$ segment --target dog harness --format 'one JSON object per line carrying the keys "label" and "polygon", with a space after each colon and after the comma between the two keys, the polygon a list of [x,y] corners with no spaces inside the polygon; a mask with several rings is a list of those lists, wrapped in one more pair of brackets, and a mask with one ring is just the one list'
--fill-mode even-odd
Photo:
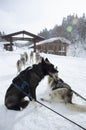
{"label": "dog harness", "polygon": [[56,90],[60,88],[64,88],[63,83],[65,82],[61,79],[57,79],[59,80],[55,81],[56,85],[52,88],[52,91]]}
{"label": "dog harness", "polygon": [[[12,83],[14,86],[15,87],[24,94],[24,95],[29,97],[30,101],[32,101],[32,99],[30,94],[31,92],[31,88],[28,82],[24,81],[21,82],[24,82],[20,85],[22,86],[20,86],[12,81]],[[25,92],[25,88],[27,88],[28,86],[28,93]]]}

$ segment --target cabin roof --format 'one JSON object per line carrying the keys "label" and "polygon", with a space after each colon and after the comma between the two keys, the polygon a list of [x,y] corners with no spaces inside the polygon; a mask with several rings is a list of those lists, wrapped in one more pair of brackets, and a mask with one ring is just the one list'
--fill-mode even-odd
{"label": "cabin roof", "polygon": [[[71,42],[65,38],[63,37],[56,37],[48,39],[35,43],[37,44],[35,45],[47,44],[45,43],[50,43],[58,41],[61,41],[62,43],[71,44]],[[32,47],[34,45],[29,46]]]}
{"label": "cabin roof", "polygon": [[48,43],[50,43],[58,41],[58,40],[64,43],[69,44],[70,44],[70,41],[65,38],[61,37],[56,37],[52,38],[38,42],[37,45]]}

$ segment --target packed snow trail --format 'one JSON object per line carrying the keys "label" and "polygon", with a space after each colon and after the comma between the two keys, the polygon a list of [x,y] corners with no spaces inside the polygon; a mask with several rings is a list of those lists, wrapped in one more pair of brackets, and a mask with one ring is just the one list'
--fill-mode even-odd
{"label": "packed snow trail", "polygon": [[[27,51],[29,55],[29,50],[21,49],[17,49],[16,51],[10,52],[0,50],[0,130],[35,130],[59,130],[80,130],[82,129],[78,127],[67,121],[59,116],[57,116],[50,111],[46,109],[42,106],[38,105],[37,106],[32,102],[30,102],[27,108],[20,112],[8,110],[4,105],[4,101],[5,93],[7,89],[11,83],[13,78],[17,75],[16,62],[22,52]],[[58,66],[59,73],[59,77],[61,77],[64,81],[70,85],[72,89],[79,93],[81,95],[86,98],[86,58],[81,58],[60,56],[48,54],[41,53],[41,56],[49,58],[50,61],[56,66]],[[49,106],[49,107],[58,112],[77,123],[86,128],[86,112],[79,112],[68,108],[66,104],[59,102],[53,101],[55,102],[49,103],[45,102],[45,105]],[[37,88],[37,99],[39,102],[41,97],[42,98],[48,97],[49,92],[47,80],[47,77],[45,77],[40,83]],[[86,105],[86,102],[78,97],[74,95],[73,100],[74,103]]]}

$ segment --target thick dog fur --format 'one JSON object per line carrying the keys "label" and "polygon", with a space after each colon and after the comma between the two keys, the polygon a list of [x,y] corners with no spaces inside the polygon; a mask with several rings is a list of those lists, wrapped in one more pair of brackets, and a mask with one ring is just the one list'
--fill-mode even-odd
{"label": "thick dog fur", "polygon": [[20,54],[20,58],[17,62],[16,64],[17,68],[17,71],[18,73],[22,71],[22,67],[26,68],[25,67],[25,66],[28,61],[28,56],[27,52],[24,52],[24,54]]}
{"label": "thick dog fur", "polygon": [[34,57],[34,53],[35,52],[31,51],[30,56],[30,63],[33,64]]}
{"label": "thick dog fur", "polygon": [[16,64],[17,70],[17,72],[20,72],[22,70],[22,66],[23,64],[21,60],[18,60]]}
{"label": "thick dog fur", "polygon": [[37,64],[41,61],[42,57],[41,57],[39,52],[35,52],[31,51],[30,56],[30,62],[31,64],[36,63]]}
{"label": "thick dog fur", "polygon": [[39,63],[40,62],[42,57],[41,57],[39,52],[36,52],[35,55],[36,63]]}
{"label": "thick dog fur", "polygon": [[27,63],[28,61],[28,56],[27,52],[24,52],[25,60]]}
{"label": "thick dog fur", "polygon": [[[30,85],[24,89],[24,92],[28,93],[29,96],[31,98],[29,99],[36,100],[36,88],[39,83],[46,75],[50,75],[51,76],[55,79],[55,75],[57,72],[56,68],[55,70],[53,63],[52,65],[46,57],[45,61],[42,57],[42,61],[38,64],[34,64],[31,69],[30,67],[29,67],[24,70],[25,71],[20,72],[20,74],[16,77],[14,78],[12,83],[8,89],[5,96],[5,105],[8,109],[15,110],[21,110],[21,108],[25,108],[28,104],[28,101],[25,101],[24,98],[26,95],[22,92],[16,87],[15,87],[14,83],[18,85],[21,89],[22,83],[24,81],[25,81]],[[28,92],[30,90],[29,94]]]}
{"label": "thick dog fur", "polygon": [[65,103],[67,107],[71,109],[72,110],[83,112],[86,112],[86,106],[85,105],[81,105],[73,103],[72,104],[73,93],[70,86],[57,76],[58,80],[58,82],[54,82],[56,81],[49,76],[48,79],[49,87],[51,91],[49,95],[49,99],[45,99],[41,98],[42,101],[51,102],[56,101]]}

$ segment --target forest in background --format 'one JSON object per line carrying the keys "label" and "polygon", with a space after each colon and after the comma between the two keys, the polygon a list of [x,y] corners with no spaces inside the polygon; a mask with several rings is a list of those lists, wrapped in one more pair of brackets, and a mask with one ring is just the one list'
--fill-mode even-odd
{"label": "forest in background", "polygon": [[46,28],[41,31],[39,31],[41,32],[37,35],[42,36],[46,39],[53,37],[64,37],[71,41],[71,43],[75,43],[77,41],[81,41],[83,44],[83,42],[86,43],[86,18],[84,13],[82,16],[83,17],[78,17],[77,14],[75,15],[68,15],[68,16],[63,18],[62,23],[62,24],[58,26],[59,25],[55,25],[53,29],[47,30],[47,28]]}
{"label": "forest in background", "polygon": [[[62,23],[61,25],[56,24],[53,29],[48,30],[47,27],[38,33],[38,35],[44,37],[46,39],[52,38],[55,37],[63,37],[71,41],[71,44],[76,43],[78,44],[79,43],[83,45],[83,49],[86,50],[86,17],[84,12],[83,15],[80,17],[79,18],[77,14],[69,15],[68,16],[63,18]],[[5,34],[5,29],[2,33],[0,30],[0,41],[2,41],[1,36]]]}

